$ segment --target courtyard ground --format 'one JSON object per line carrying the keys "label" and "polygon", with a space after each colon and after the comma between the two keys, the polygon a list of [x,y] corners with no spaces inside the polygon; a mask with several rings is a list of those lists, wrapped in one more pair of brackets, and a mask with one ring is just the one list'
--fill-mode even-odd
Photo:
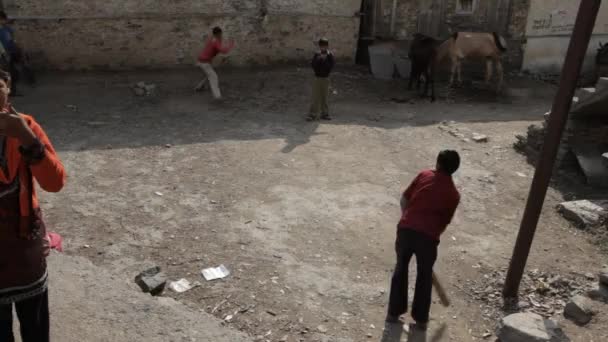
{"label": "courtyard ground", "polygon": [[[550,85],[522,79],[509,80],[509,96],[497,97],[486,91],[461,90],[432,104],[404,91],[404,83],[377,81],[358,70],[340,70],[335,73],[330,105],[334,121],[309,124],[303,120],[308,108],[311,81],[308,69],[294,68],[220,71],[221,85],[228,101],[222,104],[211,102],[209,93],[194,93],[198,70],[48,75],[14,103],[19,111],[33,114],[44,125],[66,166],[69,176],[67,187],[59,194],[42,194],[42,204],[49,227],[65,236],[66,255],[89,259],[102,277],[133,289],[110,294],[107,308],[102,296],[91,296],[89,304],[108,310],[106,315],[83,310],[78,316],[58,303],[53,334],[61,341],[121,341],[118,337],[64,334],[71,322],[112,322],[106,316],[131,323],[138,306],[112,308],[118,294],[128,303],[138,290],[131,280],[145,267],[158,265],[174,280],[185,277],[202,285],[182,295],[164,292],[194,311],[202,310],[222,320],[232,314],[232,319],[221,323],[261,341],[379,341],[388,297],[388,286],[395,258],[393,248],[401,192],[421,169],[433,167],[436,154],[445,147],[460,150],[464,165],[455,177],[463,199],[454,221],[442,239],[437,270],[454,303],[449,309],[434,303],[429,341],[469,341],[491,339],[497,321],[488,318],[484,303],[472,297],[470,283],[483,281],[485,274],[504,269],[508,264],[534,168],[511,148],[517,134],[523,134],[529,124],[540,121],[550,106],[554,89]],[[585,273],[596,273],[607,260],[587,235],[573,228],[553,210],[563,195],[550,189],[528,267],[585,281]],[[599,341],[608,339],[607,310],[603,310],[587,327],[578,327],[557,316],[573,341]],[[223,264],[233,272],[224,280],[206,283],[200,275],[201,269]],[[139,80],[157,84],[159,93],[152,97],[136,97],[130,87]],[[489,143],[474,143],[449,134],[449,130],[470,137],[474,131],[489,136]],[[56,288],[66,283],[55,282],[55,302],[65,301],[72,290]],[[184,342],[202,338],[183,330]],[[120,325],[121,330],[138,329],[135,323]],[[410,99],[402,103],[391,101],[394,97]]]}

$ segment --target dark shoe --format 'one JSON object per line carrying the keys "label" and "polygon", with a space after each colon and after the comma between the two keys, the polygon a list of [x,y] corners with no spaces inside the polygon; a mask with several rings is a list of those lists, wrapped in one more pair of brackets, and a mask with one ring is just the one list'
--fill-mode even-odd
{"label": "dark shoe", "polygon": [[321,117],[322,121],[323,120],[329,121],[332,120],[331,116],[328,114],[323,114]]}
{"label": "dark shoe", "polygon": [[403,325],[401,322],[397,323],[387,322],[385,324],[384,330],[382,335],[381,342],[400,342],[401,340],[402,335],[403,331]]}
{"label": "dark shoe", "polygon": [[414,330],[422,332],[426,332],[428,328],[428,323],[426,323],[416,322],[415,324],[411,324],[411,326]]}
{"label": "dark shoe", "polygon": [[386,318],[385,321],[385,322],[390,323],[400,323],[400,317],[398,316],[393,316],[389,314]]}

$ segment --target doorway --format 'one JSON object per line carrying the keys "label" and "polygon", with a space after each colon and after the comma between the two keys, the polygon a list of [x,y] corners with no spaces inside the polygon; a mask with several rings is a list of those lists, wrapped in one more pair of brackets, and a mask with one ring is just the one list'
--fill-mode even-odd
{"label": "doorway", "polygon": [[372,45],[375,39],[376,31],[376,17],[378,1],[374,0],[362,0],[361,6],[359,11],[360,23],[359,37],[356,55],[356,64],[369,66],[370,61],[369,58],[369,46]]}

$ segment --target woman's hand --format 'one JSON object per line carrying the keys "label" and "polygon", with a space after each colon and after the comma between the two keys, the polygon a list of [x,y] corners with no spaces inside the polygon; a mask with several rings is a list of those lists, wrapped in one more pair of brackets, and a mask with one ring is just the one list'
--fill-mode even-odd
{"label": "woman's hand", "polygon": [[11,106],[8,112],[0,112],[0,134],[8,137],[15,138],[19,140],[23,146],[29,146],[34,143],[36,138],[33,132],[32,132],[24,118],[15,111],[14,107]]}

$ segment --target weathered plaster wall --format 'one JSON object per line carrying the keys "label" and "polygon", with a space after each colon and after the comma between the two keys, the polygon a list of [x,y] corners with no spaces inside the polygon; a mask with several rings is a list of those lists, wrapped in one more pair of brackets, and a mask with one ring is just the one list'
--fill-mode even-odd
{"label": "weathered plaster wall", "polygon": [[[559,74],[563,64],[578,10],[581,0],[532,0],[526,29],[527,43],[524,56],[523,69],[535,73]],[[594,69],[594,61],[599,42],[608,42],[608,5],[604,2],[600,9],[592,38],[588,50],[583,70],[588,73]]]}
{"label": "weathered plaster wall", "polygon": [[[457,0],[398,0],[395,25],[395,31],[392,37],[399,40],[409,40],[419,29],[419,21],[423,20],[421,13],[429,10],[438,17],[437,22],[441,26],[437,29],[439,38],[447,38],[451,32],[464,31],[479,31],[488,32],[496,30],[502,34],[508,40],[509,48],[505,58],[506,65],[512,69],[519,69],[522,63],[528,12],[531,0],[478,0],[474,13],[468,14],[457,13]],[[383,6],[378,31],[380,35],[390,37],[390,24],[392,8],[392,1],[386,0],[382,2]],[[501,3],[507,10],[503,12],[497,10]]]}
{"label": "weathered plaster wall", "polygon": [[308,59],[315,48],[314,42],[322,35],[330,39],[332,49],[340,59],[350,60],[354,58],[359,27],[359,18],[353,15],[359,10],[360,0],[175,0],[170,2],[157,0],[64,0],[44,1],[24,0],[12,1],[3,0],[9,16],[17,18],[15,25],[21,42],[31,51],[35,63],[45,67],[63,69],[81,69],[94,68],[113,69],[141,67],[166,67],[193,64],[211,27],[218,25],[224,28],[227,38],[236,39],[237,48],[227,57],[218,61],[236,65],[267,64]]}

